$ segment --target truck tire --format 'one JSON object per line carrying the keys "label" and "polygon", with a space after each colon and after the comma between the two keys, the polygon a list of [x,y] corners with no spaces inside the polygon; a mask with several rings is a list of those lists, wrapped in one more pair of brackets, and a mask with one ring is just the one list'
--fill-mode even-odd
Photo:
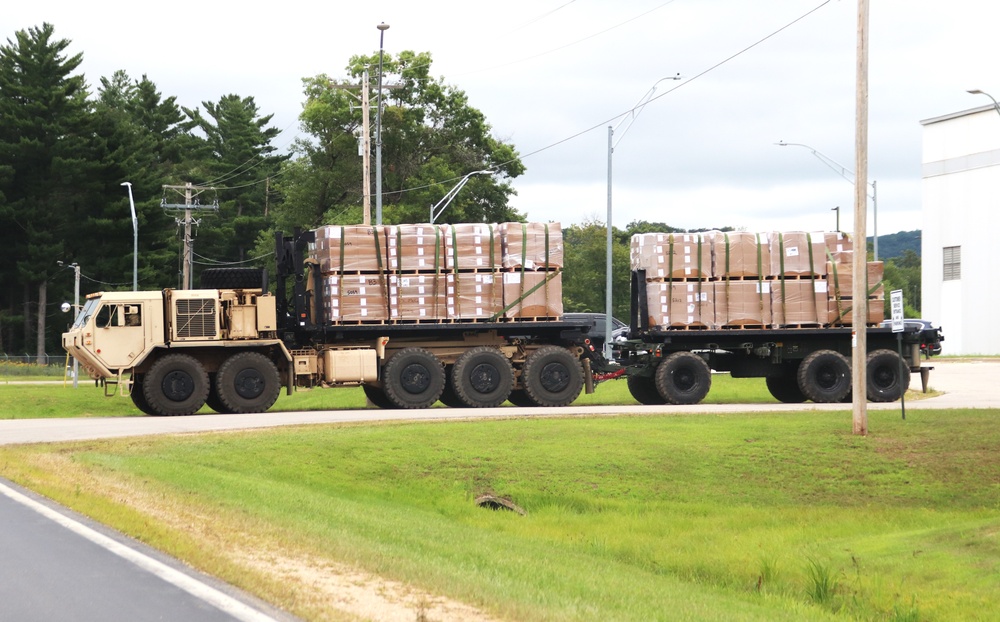
{"label": "truck tire", "polygon": [[143,385],[144,379],[142,374],[133,374],[131,391],[130,396],[134,405],[143,413],[149,415],[155,415],[148,403],[143,392]]}
{"label": "truck tire", "polygon": [[783,403],[803,403],[807,399],[799,387],[797,378],[795,372],[791,372],[780,376],[769,376],[765,378],[765,383],[769,391],[774,398]]}
{"label": "truck tire", "polygon": [[579,395],[583,387],[583,369],[579,360],[568,350],[562,347],[550,345],[541,347],[528,356],[524,364],[521,379],[524,391],[529,400],[538,406],[549,407],[565,406],[573,402]]}
{"label": "truck tire", "polygon": [[217,373],[209,373],[210,388],[209,393],[206,399],[206,405],[217,413],[224,414],[231,414],[231,412],[222,402],[218,395],[217,378]]}
{"label": "truck tire", "polygon": [[879,349],[868,354],[866,362],[867,399],[873,402],[890,402],[898,400],[908,388],[910,379],[910,371],[908,366],[901,358],[897,352],[886,349]]}
{"label": "truck tire", "polygon": [[799,388],[806,397],[816,403],[839,403],[851,390],[851,370],[850,363],[844,355],[832,350],[818,350],[808,355],[799,366],[797,377]]}
{"label": "truck tire", "polygon": [[362,388],[369,402],[373,405],[381,409],[393,409],[397,408],[386,396],[384,392],[381,388],[372,385],[364,384]]}
{"label": "truck tire", "polygon": [[210,386],[208,375],[199,361],[186,354],[167,354],[154,362],[144,377],[142,382],[143,394],[152,414],[163,416],[174,416],[189,415],[198,411],[206,402]]}
{"label": "truck tire", "polygon": [[696,354],[689,352],[675,352],[662,361],[657,368],[654,379],[656,387],[661,396],[667,403],[679,405],[688,405],[700,403],[708,393],[711,385],[711,371],[704,359]]}
{"label": "truck tire", "polygon": [[510,360],[498,349],[486,346],[479,346],[464,352],[456,361],[450,375],[450,388],[461,403],[472,408],[489,408],[498,406],[506,401],[512,390],[514,373]]}
{"label": "truck tire", "polygon": [[202,289],[259,289],[263,287],[266,271],[261,268],[237,267],[231,268],[209,268],[202,271],[200,275],[200,285]]}
{"label": "truck tire", "polygon": [[635,400],[643,405],[664,405],[666,401],[659,392],[656,386],[654,378],[646,376],[627,376],[627,386],[630,393]]}
{"label": "truck tire", "polygon": [[257,352],[239,352],[231,356],[222,363],[216,375],[215,387],[220,403],[231,413],[255,413],[267,411],[276,401],[281,389],[281,383],[278,371],[272,360]]}
{"label": "truck tire", "polygon": [[446,380],[443,363],[431,352],[423,348],[412,347],[401,350],[392,356],[385,365],[383,371],[383,389],[388,400],[399,408],[410,409],[428,408],[439,399],[443,391]]}

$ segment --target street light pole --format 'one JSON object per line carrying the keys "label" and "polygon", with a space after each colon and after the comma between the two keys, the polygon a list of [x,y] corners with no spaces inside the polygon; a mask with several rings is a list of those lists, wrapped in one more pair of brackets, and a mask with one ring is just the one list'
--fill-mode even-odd
{"label": "street light pole", "polygon": [[990,98],[993,102],[996,111],[1000,114],[1000,105],[994,97],[988,93],[985,92],[978,89],[974,89],[966,91],[970,94],[979,95],[984,95]]}
{"label": "street light pole", "polygon": [[612,354],[611,348],[612,322],[612,251],[613,246],[612,223],[612,157],[615,145],[614,138],[614,133],[623,123],[628,122],[618,139],[620,141],[643,108],[652,98],[659,83],[668,80],[679,80],[683,77],[678,72],[675,76],[665,77],[657,80],[647,92],[617,124],[608,126],[607,175],[607,211],[606,234],[606,286],[604,356],[610,361]]}
{"label": "street light pole", "polygon": [[382,225],[382,148],[381,127],[382,105],[383,57],[383,51],[384,33],[390,26],[383,22],[376,27],[380,32],[379,63],[376,121],[376,185],[377,189],[376,198],[376,225]]}
{"label": "street light pole", "polygon": [[[853,185],[855,184],[854,177],[856,177],[854,172],[811,146],[804,144],[780,141],[774,145],[781,146],[799,146],[807,149],[822,162],[839,175]],[[877,262],[879,257],[878,248],[877,215],[877,181],[873,181],[869,184],[872,190],[871,196],[873,208],[873,259]]]}
{"label": "street light pole", "polygon": [[132,186],[130,182],[124,182],[119,185],[127,187],[131,210],[131,215],[133,226],[134,249],[133,250],[133,291],[137,291],[137,267],[138,241],[138,230],[137,217],[132,192]]}

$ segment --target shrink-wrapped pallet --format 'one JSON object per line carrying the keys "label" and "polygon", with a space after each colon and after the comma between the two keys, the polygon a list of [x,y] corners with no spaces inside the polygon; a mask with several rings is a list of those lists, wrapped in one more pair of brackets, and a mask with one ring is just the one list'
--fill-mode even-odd
{"label": "shrink-wrapped pallet", "polygon": [[710,328],[715,320],[713,283],[706,281],[657,281],[646,281],[647,322],[650,327],[671,328]]}
{"label": "shrink-wrapped pallet", "polygon": [[387,278],[384,274],[328,275],[323,277],[323,303],[326,320],[330,323],[356,323],[384,321],[388,319]]}
{"label": "shrink-wrapped pallet", "polygon": [[445,268],[445,238],[443,226],[431,224],[404,224],[385,227],[386,234],[387,268],[395,272],[443,272]]}
{"label": "shrink-wrapped pallet", "polygon": [[645,233],[632,235],[630,246],[630,263],[633,270],[646,270],[646,279],[699,279],[712,277],[712,252],[710,242],[700,233],[685,234],[673,233]]}
{"label": "shrink-wrapped pallet", "polygon": [[459,272],[447,274],[447,315],[450,320],[485,320],[498,319],[503,309],[503,283],[500,272]]}
{"label": "shrink-wrapped pallet", "polygon": [[824,241],[827,252],[834,253],[849,252],[853,250],[853,243],[848,233],[838,231],[836,232],[824,232]]}
{"label": "shrink-wrapped pallet", "polygon": [[502,267],[530,270],[551,270],[563,267],[563,240],[560,223],[504,223],[499,226],[502,242]]}
{"label": "shrink-wrapped pallet", "polygon": [[771,264],[770,248],[767,234],[761,233],[712,231],[708,235],[712,247],[713,261],[713,276],[721,278],[761,278],[770,276]]}
{"label": "shrink-wrapped pallet", "polygon": [[763,327],[772,324],[771,303],[771,287],[772,281],[762,280],[724,280],[713,282],[715,321],[715,328],[740,328]]}
{"label": "shrink-wrapped pallet", "polygon": [[445,265],[449,271],[492,271],[502,267],[503,251],[499,225],[484,223],[456,223],[442,226],[445,245]]}
{"label": "shrink-wrapped pallet", "polygon": [[446,274],[393,274],[388,276],[389,314],[391,320],[411,320],[428,321],[446,319],[448,304]]}
{"label": "shrink-wrapped pallet", "polygon": [[380,272],[385,269],[385,239],[384,226],[351,225],[353,226],[327,225],[315,230],[316,239],[314,253],[322,273]]}
{"label": "shrink-wrapped pallet", "polygon": [[[842,298],[854,298],[853,286],[854,287],[852,252],[838,254],[839,261],[827,262],[826,269],[830,295],[831,299]],[[880,261],[866,262],[866,297],[884,299],[884,264]]]}
{"label": "shrink-wrapped pallet", "polygon": [[826,267],[825,233],[792,232],[775,232],[770,235],[771,275],[777,276],[797,277],[824,276]]}
{"label": "shrink-wrapped pallet", "polygon": [[[853,326],[853,299],[834,299],[830,298],[827,303],[827,324],[835,326]],[[884,309],[885,303],[884,298],[868,298],[867,303],[867,316],[866,323],[870,325],[877,325],[882,323],[886,317]]]}
{"label": "shrink-wrapped pallet", "polygon": [[521,271],[503,272],[503,299],[504,317],[511,319],[528,319],[557,318],[563,315],[561,271]]}

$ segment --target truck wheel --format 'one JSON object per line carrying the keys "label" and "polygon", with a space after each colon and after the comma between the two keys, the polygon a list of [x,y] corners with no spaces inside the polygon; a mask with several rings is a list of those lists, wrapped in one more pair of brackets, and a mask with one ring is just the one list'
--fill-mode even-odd
{"label": "truck wheel", "polygon": [[897,353],[887,349],[879,349],[868,354],[866,361],[867,399],[873,402],[891,402],[899,399],[908,388],[910,379],[910,369]]}
{"label": "truck wheel", "polygon": [[495,407],[506,401],[513,388],[513,368],[508,358],[498,349],[486,346],[480,346],[467,351],[456,360],[450,376],[450,387],[460,402],[467,406],[478,408]]}
{"label": "truck wheel", "polygon": [[206,405],[217,413],[226,414],[230,414],[231,412],[222,402],[218,395],[217,378],[217,373],[209,373],[210,388],[209,393],[206,399]]}
{"label": "truck wheel", "polygon": [[132,386],[130,396],[135,406],[143,413],[149,415],[154,415],[158,413],[153,412],[148,403],[143,392],[143,384],[144,380],[142,375],[138,374],[134,374],[132,380]]}
{"label": "truck wheel", "polygon": [[226,359],[219,368],[215,384],[220,402],[231,413],[254,413],[267,411],[276,401],[281,389],[279,373],[273,362],[264,355],[257,352],[239,352]]}
{"label": "truck wheel", "polygon": [[645,376],[627,376],[627,382],[628,390],[635,400],[641,404],[646,405],[662,405],[667,402],[660,394],[656,386],[654,378]]}
{"label": "truck wheel", "polygon": [[372,385],[364,384],[362,388],[367,398],[372,404],[381,409],[392,409],[397,408],[386,396],[384,392],[381,388]]}
{"label": "truck wheel", "polygon": [[708,394],[711,384],[711,372],[706,362],[699,355],[689,352],[676,352],[669,356],[657,367],[655,375],[655,385],[662,398],[668,403],[679,405],[697,404]]}
{"label": "truck wheel", "polygon": [[142,384],[144,398],[153,414],[164,416],[190,415],[196,412],[204,405],[208,395],[210,386],[208,376],[200,362],[186,354],[170,354],[161,357],[154,363],[144,377]]}
{"label": "truck wheel", "polygon": [[832,350],[818,350],[808,355],[799,366],[797,377],[799,388],[806,397],[816,403],[839,403],[851,389],[851,371],[850,364],[845,356]]}
{"label": "truck wheel", "polygon": [[783,403],[803,403],[807,398],[799,387],[796,375],[793,371],[784,375],[778,376],[769,376],[765,378],[765,383],[769,391],[774,398]]}
{"label": "truck wheel", "polygon": [[583,387],[583,370],[580,361],[567,349],[557,346],[543,346],[529,355],[524,364],[521,378],[526,396],[538,406],[551,407],[564,406],[573,402],[579,395]]}
{"label": "truck wheel", "polygon": [[404,349],[393,355],[383,367],[383,387],[387,398],[397,407],[409,409],[428,408],[439,399],[443,391],[446,379],[443,364],[433,353],[426,349],[413,347]]}
{"label": "truck wheel", "polygon": [[227,268],[208,268],[203,270],[200,275],[200,285],[202,289],[260,289],[264,282],[265,270],[261,268],[235,267]]}

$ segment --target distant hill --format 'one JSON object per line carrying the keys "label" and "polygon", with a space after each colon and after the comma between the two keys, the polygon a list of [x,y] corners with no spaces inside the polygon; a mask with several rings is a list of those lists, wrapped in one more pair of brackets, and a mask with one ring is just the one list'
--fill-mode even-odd
{"label": "distant hill", "polygon": [[[913,250],[919,257],[921,254],[921,230],[907,231],[884,235],[879,235],[879,259],[883,261],[894,258],[901,257],[906,250]],[[869,236],[868,241],[869,248],[873,247],[873,237]]]}

